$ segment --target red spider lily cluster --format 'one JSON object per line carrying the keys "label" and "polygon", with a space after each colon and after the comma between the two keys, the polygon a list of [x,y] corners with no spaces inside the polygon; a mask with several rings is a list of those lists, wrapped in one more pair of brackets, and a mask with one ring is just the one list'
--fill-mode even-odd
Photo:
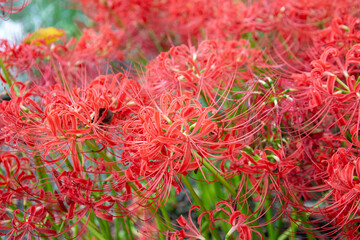
{"label": "red spider lily cluster", "polygon": [[[73,2],[93,21],[92,26],[83,29],[81,38],[67,37],[63,29],[43,28],[27,36],[23,42],[17,44],[0,39],[0,80],[7,89],[1,94],[0,107],[0,235],[5,239],[172,239],[244,239],[360,239],[360,7],[359,0],[274,1],[164,0],[139,1],[133,0],[86,0]],[[0,1],[3,18],[24,8],[30,1]]]}

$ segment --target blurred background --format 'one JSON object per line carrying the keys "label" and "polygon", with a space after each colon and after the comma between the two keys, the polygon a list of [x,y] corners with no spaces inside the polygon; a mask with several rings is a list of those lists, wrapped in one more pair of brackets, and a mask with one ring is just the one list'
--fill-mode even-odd
{"label": "blurred background", "polygon": [[33,32],[42,27],[54,27],[64,29],[68,37],[81,35],[79,29],[85,23],[90,25],[90,21],[74,3],[66,0],[58,1],[60,0],[32,0],[32,2],[19,13],[15,13],[5,20],[0,20],[0,39],[6,39],[18,42],[21,42],[27,34]]}
{"label": "blurred background", "polygon": [[[11,14],[11,16],[4,19],[0,19],[0,39],[5,39],[13,42],[20,43],[30,33],[34,32],[40,28],[53,27],[64,30],[68,39],[72,37],[79,37],[81,33],[80,29],[85,26],[91,26],[91,20],[86,17],[75,3],[67,0],[32,0],[29,5],[24,8],[21,12]],[[0,83],[0,94],[4,92],[4,90],[9,88],[6,84]],[[17,79],[21,81],[21,77]]]}

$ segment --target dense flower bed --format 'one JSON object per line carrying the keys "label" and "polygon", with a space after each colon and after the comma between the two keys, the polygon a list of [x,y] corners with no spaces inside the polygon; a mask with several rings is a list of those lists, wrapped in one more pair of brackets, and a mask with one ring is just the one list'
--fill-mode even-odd
{"label": "dense flower bed", "polygon": [[[271,239],[360,239],[360,178],[360,0],[260,0],[256,1],[214,0],[83,0],[73,2],[93,22],[82,29],[80,38],[68,37],[65,30],[52,27],[42,28],[30,34],[19,44],[0,39],[0,82],[9,89],[1,93],[0,108],[0,235],[5,239],[165,239]],[[0,17],[5,21],[34,1],[0,0]]]}

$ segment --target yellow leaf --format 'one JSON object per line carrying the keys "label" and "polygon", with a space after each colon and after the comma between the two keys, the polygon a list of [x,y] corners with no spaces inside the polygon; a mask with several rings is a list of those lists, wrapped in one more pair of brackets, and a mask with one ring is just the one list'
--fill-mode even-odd
{"label": "yellow leaf", "polygon": [[44,42],[47,44],[49,44],[58,40],[59,40],[64,33],[65,32],[61,29],[58,29],[54,27],[50,27],[46,28],[41,28],[38,30],[34,32],[29,34],[24,40],[24,43],[26,43],[34,45],[40,45]]}

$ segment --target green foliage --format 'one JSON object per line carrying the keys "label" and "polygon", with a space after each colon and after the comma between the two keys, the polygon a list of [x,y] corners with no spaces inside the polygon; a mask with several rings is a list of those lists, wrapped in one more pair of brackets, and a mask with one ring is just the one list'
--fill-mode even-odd
{"label": "green foliage", "polygon": [[41,27],[53,27],[57,28],[64,29],[68,37],[69,36],[80,36],[81,32],[77,23],[81,23],[88,26],[90,23],[90,21],[76,5],[66,0],[62,1],[54,0],[33,0],[24,10],[11,16],[11,20],[22,23],[26,34],[35,31]]}

